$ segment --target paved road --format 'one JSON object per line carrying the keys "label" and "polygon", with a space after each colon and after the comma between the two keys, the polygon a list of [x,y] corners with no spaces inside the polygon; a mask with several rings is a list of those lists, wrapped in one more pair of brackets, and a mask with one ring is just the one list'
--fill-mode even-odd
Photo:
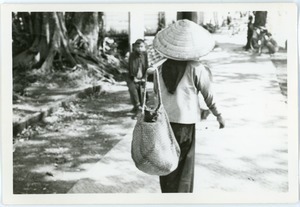
{"label": "paved road", "polygon": [[274,66],[270,61],[268,55],[263,55],[258,57],[242,51],[240,46],[229,42],[228,40],[218,40],[220,48],[205,59],[212,63],[216,93],[219,105],[226,119],[226,129],[222,130],[216,130],[216,124],[214,118],[210,116],[208,122],[202,122],[198,127],[196,176],[195,185],[195,191],[210,190],[218,190],[240,192],[258,192],[262,191],[266,192],[271,191],[280,192],[288,190],[287,123],[287,109],[286,98],[281,94],[276,75],[276,70]]}
{"label": "paved road", "polygon": [[[214,86],[220,109],[226,120],[226,129],[218,130],[218,124],[211,114],[207,120],[197,124],[195,187],[194,192],[202,192],[207,191],[220,192],[284,192],[288,190],[288,177],[287,108],[286,99],[280,92],[276,75],[276,70],[268,55],[256,56],[241,50],[244,39],[240,39],[215,35],[218,46],[214,51],[203,60],[211,64],[214,77]],[[135,122],[128,119],[128,132],[116,146],[112,149],[97,163],[78,178],[78,182],[70,189],[69,193],[128,193],[139,192],[156,193],[160,192],[157,176],[150,176],[138,171],[135,167],[130,156],[131,133]],[[110,129],[115,127],[110,125]]]}

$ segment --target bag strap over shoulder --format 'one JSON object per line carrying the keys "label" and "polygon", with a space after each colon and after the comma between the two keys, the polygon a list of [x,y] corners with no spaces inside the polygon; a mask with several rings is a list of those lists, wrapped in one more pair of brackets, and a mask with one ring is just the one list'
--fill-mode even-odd
{"label": "bag strap over shoulder", "polygon": [[[155,81],[153,81],[156,86],[157,90],[158,101],[158,105],[155,110],[156,113],[162,104],[161,91],[159,77],[158,69],[156,68],[155,67],[154,80]],[[145,88],[143,96],[143,100],[142,113],[144,114],[145,109],[146,105],[146,101],[147,83],[148,73],[147,71],[149,70],[148,68],[146,72],[145,77]]]}

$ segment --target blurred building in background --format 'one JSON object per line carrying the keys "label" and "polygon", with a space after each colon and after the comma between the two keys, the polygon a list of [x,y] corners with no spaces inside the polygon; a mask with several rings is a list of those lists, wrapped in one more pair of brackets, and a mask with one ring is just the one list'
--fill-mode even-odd
{"label": "blurred building in background", "polygon": [[104,20],[104,28],[106,32],[113,31],[116,33],[126,33],[128,34],[129,15],[129,13],[127,12],[105,12],[103,16]]}
{"label": "blurred building in background", "polygon": [[[104,30],[109,34],[118,34],[129,35],[129,40],[130,46],[137,38],[149,39],[149,43],[154,35],[161,29],[171,24],[176,21],[181,12],[166,12],[104,12]],[[193,20],[199,24],[204,26],[219,28],[230,24],[243,30],[247,29],[248,16],[253,13],[250,11],[228,11],[220,12],[202,11],[196,13]],[[287,14],[279,11],[267,12],[267,21],[266,28],[272,33],[273,37],[278,43],[279,46],[284,48],[287,40],[288,23]]]}

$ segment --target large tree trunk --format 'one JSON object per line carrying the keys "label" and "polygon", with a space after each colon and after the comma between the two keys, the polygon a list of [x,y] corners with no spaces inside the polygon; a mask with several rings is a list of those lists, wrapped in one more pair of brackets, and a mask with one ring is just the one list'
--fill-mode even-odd
{"label": "large tree trunk", "polygon": [[[106,60],[103,61],[103,57],[99,55],[98,46],[102,38],[100,29],[103,29],[103,22],[102,17],[103,13],[93,12],[76,13],[50,12],[33,12],[29,13],[15,12],[12,15],[13,45],[15,49],[13,52],[13,70],[19,72],[21,70],[25,71],[34,68],[38,69],[42,72],[46,73],[53,72],[53,69],[57,70],[64,69],[62,70],[70,69],[74,70],[78,68],[82,68],[90,71],[97,72],[97,76],[106,79],[111,79],[112,75],[115,71],[113,67],[108,64]],[[26,39],[24,37],[28,32],[30,38]]]}
{"label": "large tree trunk", "polygon": [[28,35],[30,35],[31,36],[33,32],[32,29],[31,20],[29,12],[20,12],[22,13],[18,13],[19,18],[21,18],[23,22],[23,26],[22,24],[24,30],[27,31],[28,31]]}
{"label": "large tree trunk", "polygon": [[89,65],[95,65],[100,71],[103,66],[100,66],[101,58],[98,53],[99,35],[100,26],[102,23],[102,18],[101,13],[94,12],[76,13],[48,12],[36,12],[34,13],[30,13],[30,18],[24,17],[22,18],[31,19],[32,29],[27,29],[32,31],[32,43],[28,48],[13,58],[13,67],[16,68],[21,66],[24,69],[36,68],[46,72],[51,72],[54,67],[57,69],[63,68],[72,68],[80,63],[85,69],[85,67],[89,68]]}
{"label": "large tree trunk", "polygon": [[[99,12],[98,15],[98,23],[99,27],[98,40],[98,49],[100,45],[103,45],[103,41],[105,37],[104,21],[103,18],[104,18],[104,14],[103,12]],[[99,52],[98,53],[99,55]]]}
{"label": "large tree trunk", "polygon": [[62,12],[39,12],[37,13],[32,13],[34,20],[33,25],[33,29],[35,36],[32,46],[23,52],[16,56],[13,60],[13,68],[17,67],[21,65],[27,68],[36,67],[41,69],[47,71],[51,70],[54,58],[57,54],[61,57],[65,58],[66,62],[72,67],[76,65],[76,61],[73,57],[70,50],[68,38],[64,20]]}
{"label": "large tree trunk", "polygon": [[254,26],[257,27],[261,26],[265,27],[267,19],[267,11],[256,11],[254,15],[255,15],[255,17]]}
{"label": "large tree trunk", "polygon": [[74,25],[73,31],[71,32],[70,37],[73,41],[81,41],[80,45],[82,49],[91,54],[94,56],[98,56],[98,40],[100,27],[99,26],[99,21],[98,12],[81,12],[79,13],[77,12],[72,15],[73,16],[72,21]]}

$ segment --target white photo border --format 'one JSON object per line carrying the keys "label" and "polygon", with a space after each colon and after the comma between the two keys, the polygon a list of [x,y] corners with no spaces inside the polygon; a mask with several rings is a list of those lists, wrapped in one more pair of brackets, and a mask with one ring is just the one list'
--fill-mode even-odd
{"label": "white photo border", "polygon": [[[149,3],[133,4],[127,3],[125,4],[5,4],[1,5],[1,82],[1,126],[2,148],[2,166],[3,170],[2,179],[3,200],[4,204],[203,204],[254,203],[294,203],[298,201],[298,93],[298,66],[297,59],[298,55],[297,40],[297,5],[294,3],[214,3],[210,4],[202,3]],[[12,48],[11,39],[12,35],[11,26],[12,12],[17,11],[45,12],[48,11],[75,11],[79,12],[88,11],[128,11],[145,10],[147,7],[147,11],[172,11],[176,10],[185,11],[200,11],[204,9],[207,11],[237,11],[264,10],[268,11],[281,10],[287,10],[290,17],[288,36],[288,144],[288,150],[289,162],[288,166],[289,184],[289,191],[285,193],[267,193],[263,194],[235,193],[217,193],[214,191],[208,191],[200,195],[195,193],[191,194],[110,194],[69,194],[19,195],[13,194],[13,175],[12,148],[12,84]]]}

